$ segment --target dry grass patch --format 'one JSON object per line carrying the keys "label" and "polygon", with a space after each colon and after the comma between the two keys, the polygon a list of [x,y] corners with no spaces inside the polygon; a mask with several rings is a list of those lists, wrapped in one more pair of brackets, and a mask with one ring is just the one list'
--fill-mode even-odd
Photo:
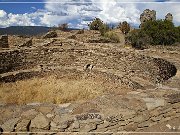
{"label": "dry grass patch", "polygon": [[35,78],[27,80],[18,81],[14,83],[6,83],[0,84],[0,102],[10,103],[21,104],[36,102],[51,103],[63,103],[80,100],[85,100],[93,98],[104,93],[106,90],[105,86],[103,86],[101,82],[95,81],[88,79],[70,79],[64,78],[58,79],[52,76],[48,77],[40,78]]}

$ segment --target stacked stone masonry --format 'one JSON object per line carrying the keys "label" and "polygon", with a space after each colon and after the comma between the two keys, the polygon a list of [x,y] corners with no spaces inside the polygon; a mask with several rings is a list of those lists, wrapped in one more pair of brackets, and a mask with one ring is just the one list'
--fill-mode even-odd
{"label": "stacked stone masonry", "polygon": [[[25,106],[18,106],[14,107],[10,105],[4,105],[0,106],[0,126],[1,132],[64,132],[111,132],[134,131],[140,131],[145,128],[174,119],[180,119],[180,102],[173,102],[169,103],[170,99],[168,98],[157,98],[152,98],[148,95],[144,95],[145,93],[141,91],[127,94],[124,98],[117,96],[115,96],[118,106],[114,112],[111,109],[113,108],[106,108],[102,107],[106,104],[101,104],[100,100],[108,100],[109,104],[114,104],[112,99],[107,95],[98,99],[94,101],[90,101],[82,104],[71,104],[69,103],[60,105],[46,104],[29,104]],[[142,107],[133,108],[135,107],[130,107],[130,102],[126,99],[133,100],[141,100],[139,105]],[[80,107],[84,107],[86,111],[81,112],[77,112],[76,109]],[[176,127],[176,129],[170,129],[171,132],[177,132],[179,127]],[[163,100],[163,104],[158,102],[158,100]],[[97,104],[94,107],[89,104]],[[151,105],[150,103],[147,99],[151,99]]]}
{"label": "stacked stone masonry", "polygon": [[6,35],[0,35],[0,48],[8,48],[9,47],[8,42],[8,36]]}
{"label": "stacked stone masonry", "polygon": [[[75,48],[67,48],[67,49],[60,47],[41,47],[37,48],[33,48],[16,49],[7,51],[1,51],[0,54],[1,59],[0,60],[0,73],[2,74],[7,72],[11,72],[19,70],[24,70],[33,68],[37,68],[39,66],[43,66],[42,70],[43,69],[58,67],[70,67],[78,69],[83,70],[85,65],[90,64],[94,65],[93,70],[101,70],[99,71],[108,70],[114,70],[118,72],[133,76],[137,75],[137,76],[149,78],[149,80],[155,83],[163,81],[175,75],[177,70],[175,66],[169,62],[165,60],[155,58],[147,57],[131,52],[121,51],[123,52],[116,52],[111,50],[107,50],[109,54],[106,51],[98,49],[87,49],[83,47],[74,49]],[[107,55],[105,58],[104,55]]]}

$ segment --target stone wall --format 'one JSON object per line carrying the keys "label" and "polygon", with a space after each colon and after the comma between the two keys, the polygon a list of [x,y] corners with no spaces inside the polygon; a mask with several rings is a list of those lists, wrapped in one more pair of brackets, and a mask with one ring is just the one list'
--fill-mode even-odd
{"label": "stone wall", "polygon": [[146,57],[142,55],[136,54],[133,52],[120,52],[109,50],[92,49],[82,48],[77,49],[71,48],[64,49],[61,47],[40,47],[38,48],[30,48],[18,49],[6,51],[1,51],[0,54],[1,59],[0,60],[0,73],[12,72],[14,71],[35,68],[39,65],[52,68],[55,67],[60,67],[73,68],[83,70],[85,65],[89,64],[94,65],[93,70],[104,72],[111,72],[112,69],[123,76],[120,77],[135,76],[139,76],[155,82],[158,80],[163,81],[168,79],[176,74],[176,67],[169,62],[159,59],[155,59],[150,57]]}
{"label": "stone wall", "polygon": [[[162,91],[158,92],[158,90],[154,96],[152,95],[153,91],[148,94],[141,91],[135,91],[122,96],[123,95],[106,95],[97,98],[92,101],[85,102],[81,104],[71,103],[64,104],[60,105],[48,104],[31,104],[19,106],[14,107],[13,105],[4,105],[0,106],[0,132],[55,132],[79,132],[83,133],[88,132],[125,132],[136,131],[142,132],[142,130],[155,125],[158,126],[164,122],[175,119],[178,120],[180,119],[180,106],[179,101],[171,102],[171,95],[163,98]],[[177,126],[172,125],[165,128],[170,132],[179,132],[179,122]],[[176,94],[177,98],[180,97]]]}
{"label": "stone wall", "polygon": [[6,35],[1,35],[0,38],[0,48],[8,48],[9,47],[8,42],[8,36]]}

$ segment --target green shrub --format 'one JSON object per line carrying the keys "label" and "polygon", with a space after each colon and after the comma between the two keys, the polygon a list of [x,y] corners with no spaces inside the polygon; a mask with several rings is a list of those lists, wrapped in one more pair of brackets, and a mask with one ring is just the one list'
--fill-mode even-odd
{"label": "green shrub", "polygon": [[126,42],[130,42],[130,43],[132,46],[133,47],[137,49],[143,49],[147,47],[147,45],[148,45],[152,42],[152,38],[148,36],[145,32],[139,29],[138,30],[134,30],[129,33],[126,37],[126,39],[125,37]]}
{"label": "green shrub", "polygon": [[127,36],[126,38],[126,42],[130,42],[133,48],[134,47],[140,49],[146,48],[146,45],[171,45],[177,42],[180,42],[180,27],[175,27],[173,23],[169,21],[165,20],[157,20],[155,21],[149,21],[145,22],[141,28],[141,29],[131,31]]}
{"label": "green shrub", "polygon": [[96,18],[91,22],[90,22],[89,26],[88,24],[90,30],[99,30],[102,36],[104,36],[105,33],[109,31],[110,28],[109,27],[107,24],[103,23],[104,22],[100,20],[102,19]]}
{"label": "green shrub", "polygon": [[171,21],[163,20],[158,20],[154,21],[148,21],[145,23],[144,23],[141,31],[144,31],[147,35],[153,39],[151,43],[153,45],[170,45],[178,41],[178,33],[174,25]]}
{"label": "green shrub", "polygon": [[178,36],[177,42],[179,42],[180,44],[180,26],[179,26],[175,28]]}
{"label": "green shrub", "polygon": [[116,33],[112,31],[108,31],[110,32],[106,32],[104,35],[104,37],[109,38],[112,42],[119,43],[121,40],[120,35],[119,35]]}
{"label": "green shrub", "polygon": [[62,23],[64,24],[60,24],[59,23],[58,28],[63,31],[67,31],[68,29],[68,24],[66,23]]}
{"label": "green shrub", "polygon": [[100,28],[100,26],[101,28],[103,24],[103,20],[102,22],[100,18],[96,18],[91,22],[89,23],[91,24],[88,24],[90,30],[99,30]]}
{"label": "green shrub", "polygon": [[108,32],[110,29],[108,25],[106,24],[104,24],[100,26],[99,29],[100,32],[103,37],[107,31]]}
{"label": "green shrub", "polygon": [[123,34],[127,34],[130,30],[130,25],[125,21],[121,23],[118,25],[118,29],[119,27],[120,29],[123,33]]}

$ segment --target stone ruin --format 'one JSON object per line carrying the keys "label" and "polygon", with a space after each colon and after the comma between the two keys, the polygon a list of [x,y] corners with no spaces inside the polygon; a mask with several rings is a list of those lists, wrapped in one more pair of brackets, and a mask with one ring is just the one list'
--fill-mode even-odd
{"label": "stone ruin", "polygon": [[[50,132],[54,133],[59,132],[111,132],[134,131],[136,132],[141,131],[146,128],[150,128],[169,120],[180,119],[180,106],[179,102],[180,96],[175,90],[159,88],[148,89],[147,87],[157,80],[159,82],[166,80],[174,76],[179,69],[178,58],[176,63],[178,70],[174,64],[160,58],[155,58],[147,55],[140,51],[136,52],[130,50],[116,49],[117,45],[111,47],[105,44],[92,44],[88,43],[87,45],[77,41],[76,45],[67,38],[62,47],[62,40],[49,40],[45,45],[35,45],[39,47],[27,47],[27,44],[20,49],[14,48],[0,51],[0,83],[14,82],[39,76],[40,77],[51,74],[57,75],[60,78],[69,76],[74,79],[82,78],[99,80],[99,78],[103,79],[104,85],[107,85],[109,81],[114,87],[120,88],[120,86],[127,86],[134,89],[125,95],[115,94],[107,94],[83,103],[51,104],[41,104],[31,103],[24,105],[12,105],[0,104],[0,134],[3,132]],[[171,55],[178,57],[177,49],[176,52],[171,50]],[[170,126],[168,131],[174,131]],[[52,41],[54,45],[50,46],[49,45]],[[167,54],[163,49],[162,54]],[[73,33],[67,33],[67,37],[71,34]],[[149,52],[151,54],[153,54],[153,50]],[[41,44],[43,40],[39,40]],[[149,84],[143,84],[147,82]],[[173,60],[171,56],[171,61]]]}
{"label": "stone ruin", "polygon": [[9,47],[8,42],[8,35],[1,35],[0,38],[0,48],[8,48]]}
{"label": "stone ruin", "polygon": [[170,13],[169,13],[165,16],[165,20],[171,21],[172,23],[173,19],[173,15]]}
{"label": "stone ruin", "polygon": [[31,47],[33,45],[32,40],[32,38],[28,39],[24,42],[21,44],[17,46],[19,47]]}
{"label": "stone ruin", "polygon": [[140,19],[141,25],[146,22],[150,20],[152,21],[156,20],[156,11],[154,10],[146,9],[146,11],[145,9],[141,15],[140,14]]}
{"label": "stone ruin", "polygon": [[53,38],[57,37],[57,33],[54,31],[50,31],[45,35],[43,37],[44,39],[49,38]]}
{"label": "stone ruin", "polygon": [[[153,10],[148,9],[144,10],[142,14],[140,16],[140,22],[141,22],[140,26],[141,28],[142,24],[148,21],[155,21],[156,19],[156,11],[154,10]],[[165,20],[171,21],[172,23],[173,19],[173,15],[170,13],[169,13],[165,16]]]}

